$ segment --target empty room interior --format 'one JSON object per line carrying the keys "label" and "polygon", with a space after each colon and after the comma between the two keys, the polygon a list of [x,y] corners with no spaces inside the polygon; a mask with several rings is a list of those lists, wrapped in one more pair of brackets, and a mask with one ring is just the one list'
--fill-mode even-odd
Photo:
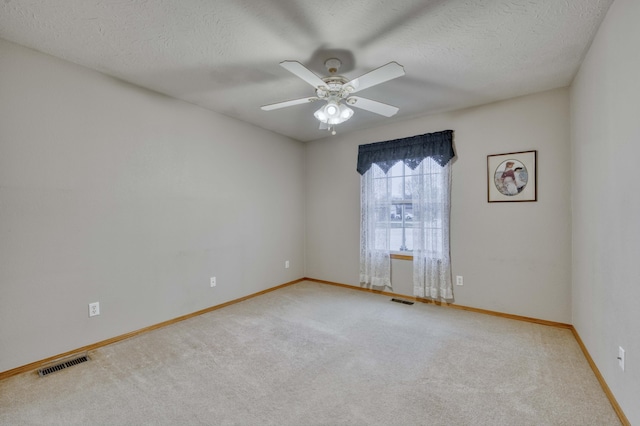
{"label": "empty room interior", "polygon": [[[341,2],[281,1],[68,1],[58,4],[26,0],[6,0],[0,3],[0,424],[640,424],[640,274],[640,194],[633,186],[640,159],[640,25],[640,3],[636,0],[481,0]],[[423,294],[416,284],[420,251],[415,231],[421,217],[414,200],[384,212],[392,243],[383,260],[389,267],[387,283],[363,280],[365,175],[359,168],[365,145],[430,140],[447,133],[453,155],[438,168],[450,172],[448,208],[438,226],[447,236],[448,269],[437,263],[450,291]],[[514,157],[528,168],[528,181],[510,192],[505,177]],[[37,370],[79,354],[89,360],[41,378]],[[502,162],[504,186],[500,188],[492,164]]]}

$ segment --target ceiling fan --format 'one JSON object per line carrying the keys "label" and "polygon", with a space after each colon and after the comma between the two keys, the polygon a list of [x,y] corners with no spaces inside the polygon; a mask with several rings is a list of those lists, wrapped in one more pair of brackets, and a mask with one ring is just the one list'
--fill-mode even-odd
{"label": "ceiling fan", "polygon": [[320,122],[320,129],[327,129],[335,135],[335,125],[345,122],[352,117],[354,112],[349,106],[351,106],[372,112],[387,117],[395,115],[398,111],[397,107],[362,97],[352,95],[357,92],[399,77],[405,74],[403,66],[395,62],[391,62],[351,80],[336,74],[342,64],[339,59],[332,58],[325,61],[325,66],[329,72],[329,76],[321,78],[297,61],[282,61],[280,65],[315,88],[315,96],[301,98],[262,106],[262,110],[268,111],[321,100],[326,101],[325,105],[316,111],[314,115]]}

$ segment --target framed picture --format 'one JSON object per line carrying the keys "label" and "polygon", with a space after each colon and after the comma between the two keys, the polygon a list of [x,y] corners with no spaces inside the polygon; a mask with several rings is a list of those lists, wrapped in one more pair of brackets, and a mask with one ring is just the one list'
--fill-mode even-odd
{"label": "framed picture", "polygon": [[487,155],[488,202],[512,202],[537,201],[537,150],[491,155]]}

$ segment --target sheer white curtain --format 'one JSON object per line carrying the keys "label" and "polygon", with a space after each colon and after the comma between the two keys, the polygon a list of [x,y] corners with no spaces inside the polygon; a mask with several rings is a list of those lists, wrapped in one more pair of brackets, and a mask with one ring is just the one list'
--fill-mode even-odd
{"label": "sheer white curtain", "polygon": [[415,296],[436,299],[453,299],[451,273],[449,234],[451,171],[451,163],[442,166],[430,158],[425,158],[416,169],[412,179],[412,198],[414,219],[413,238],[413,279]]}
{"label": "sheer white curtain", "polygon": [[391,198],[391,189],[385,174],[375,163],[361,177],[361,213],[360,266],[360,285],[371,287],[391,287],[390,232]]}

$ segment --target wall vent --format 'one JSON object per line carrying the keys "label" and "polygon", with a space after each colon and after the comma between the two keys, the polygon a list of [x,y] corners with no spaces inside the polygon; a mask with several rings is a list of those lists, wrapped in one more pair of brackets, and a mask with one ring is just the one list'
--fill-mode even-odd
{"label": "wall vent", "polygon": [[70,358],[63,359],[58,361],[51,365],[42,368],[38,370],[39,377],[43,377],[50,374],[78,364],[86,362],[90,360],[87,354],[82,354],[80,355],[75,355]]}
{"label": "wall vent", "polygon": [[391,301],[395,302],[409,305],[413,305],[415,303],[410,301],[400,299],[392,298]]}

